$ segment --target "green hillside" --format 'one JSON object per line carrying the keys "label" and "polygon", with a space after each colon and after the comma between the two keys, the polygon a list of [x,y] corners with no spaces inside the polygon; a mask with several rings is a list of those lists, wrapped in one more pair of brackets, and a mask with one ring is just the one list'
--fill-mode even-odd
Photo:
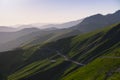
{"label": "green hillside", "polygon": [[120,80],[120,76],[119,78],[120,72],[120,40],[119,36],[120,32],[120,24],[115,24],[117,25],[113,25],[101,30],[99,30],[85,34],[71,37],[62,39],[52,42],[41,45],[35,46],[27,49],[23,49],[22,55],[21,59],[24,61],[18,65],[22,65],[21,67],[17,66],[17,69],[16,69],[8,76],[8,80]]}
{"label": "green hillside", "polygon": [[[95,59],[95,60],[91,62],[85,66],[76,70],[72,72],[68,75],[63,78],[62,80],[119,80],[120,78],[119,74],[120,76],[119,68],[120,70],[120,48],[115,48],[117,49],[113,49],[113,51],[108,52],[100,57]],[[119,58],[117,57],[115,56],[119,56]]]}

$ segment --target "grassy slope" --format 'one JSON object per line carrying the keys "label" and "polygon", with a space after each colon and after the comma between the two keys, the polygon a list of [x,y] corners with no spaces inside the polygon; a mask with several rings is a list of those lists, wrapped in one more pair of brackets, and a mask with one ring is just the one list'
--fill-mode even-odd
{"label": "grassy slope", "polygon": [[[31,41],[27,42],[24,43],[23,46],[27,46],[27,45],[31,46],[35,45],[39,45],[53,41],[54,41],[64,38],[76,35],[81,33],[81,32],[77,30],[67,29],[59,29],[61,30],[49,31],[45,34],[43,35],[42,33],[42,36],[37,36],[33,38],[32,39]],[[29,38],[29,40],[30,40],[30,39]],[[25,43],[26,43],[26,44],[25,45]]]}
{"label": "grassy slope", "polygon": [[62,80],[118,80],[120,79],[119,74],[120,76],[120,72],[115,72],[119,67],[120,69],[120,58],[118,60],[118,58],[114,58],[115,55],[116,52],[119,53],[119,54],[116,55],[119,56],[120,57],[120,53],[120,48],[115,48],[117,49],[113,49],[113,51],[107,52],[110,54],[106,54],[102,56],[109,56],[113,57],[113,58],[98,58],[93,61],[85,66],[76,70],[63,78]]}
{"label": "grassy slope", "polygon": [[[67,80],[107,80],[107,79],[110,80],[110,78],[118,78],[115,80],[119,80],[119,73],[114,73],[109,77],[106,79],[105,78],[106,74],[110,71],[112,70],[116,70],[120,65],[120,59],[115,59],[109,58],[111,59],[104,58],[100,58],[100,56],[115,56],[114,54],[114,50],[115,52],[117,51],[119,52],[119,41],[120,41],[119,37],[120,29],[120,25],[112,25],[116,27],[111,27],[86,34],[78,36],[63,39],[50,43],[48,43],[44,45],[34,53],[32,55],[30,59],[33,59],[34,62],[20,69],[8,77],[8,80],[19,80],[17,79],[26,80],[41,80],[39,79],[46,80],[62,80],[60,79]],[[84,63],[86,65],[82,67],[65,60],[61,57],[55,54],[55,52],[44,52],[46,48],[57,50],[61,52],[63,54],[67,56],[73,60]],[[40,57],[43,52],[45,57],[47,55],[47,56],[40,60],[39,56]],[[51,60],[56,60],[55,64],[51,62]],[[37,59],[35,59],[34,60],[35,56],[37,56]],[[48,55],[50,53],[52,53],[52,55]],[[120,56],[119,54],[117,55]],[[50,58],[47,58],[48,57]]]}

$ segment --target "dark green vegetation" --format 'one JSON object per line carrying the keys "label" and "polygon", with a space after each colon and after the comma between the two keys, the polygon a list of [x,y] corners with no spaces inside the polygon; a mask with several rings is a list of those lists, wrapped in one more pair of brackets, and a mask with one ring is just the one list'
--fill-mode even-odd
{"label": "dark green vegetation", "polygon": [[[0,66],[0,70],[3,75],[7,76],[8,80],[120,80],[120,36],[119,38],[120,30],[120,24],[116,24],[105,28],[100,30],[95,31],[81,35],[74,36],[57,40],[58,41],[48,42],[31,47],[30,48],[28,44],[20,49],[17,49],[13,51],[9,51],[1,53],[0,54],[0,62],[2,66]],[[77,63],[85,64],[81,65]]]}
{"label": "dark green vegetation", "polygon": [[0,73],[0,80],[3,80],[3,77]]}

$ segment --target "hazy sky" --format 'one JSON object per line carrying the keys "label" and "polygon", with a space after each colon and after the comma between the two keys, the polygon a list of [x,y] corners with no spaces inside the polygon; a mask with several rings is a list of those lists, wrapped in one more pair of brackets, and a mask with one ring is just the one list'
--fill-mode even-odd
{"label": "hazy sky", "polygon": [[58,23],[70,21],[80,19],[85,17],[91,15],[98,13],[107,14],[107,13],[111,13],[115,12],[115,11],[120,9],[120,0],[0,0],[0,25],[11,25],[22,24],[39,23]]}

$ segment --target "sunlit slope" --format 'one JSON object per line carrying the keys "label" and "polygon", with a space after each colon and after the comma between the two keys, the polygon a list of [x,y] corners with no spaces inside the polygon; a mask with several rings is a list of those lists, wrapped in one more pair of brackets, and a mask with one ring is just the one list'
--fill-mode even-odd
{"label": "sunlit slope", "polygon": [[34,53],[28,57],[27,58],[26,62],[30,64],[25,65],[17,70],[12,74],[9,77],[8,75],[8,80],[110,80],[114,78],[117,78],[114,80],[119,80],[119,72],[117,72],[120,66],[120,57],[119,59],[120,53],[120,36],[119,38],[120,30],[120,24],[116,24],[118,25],[113,25],[104,29],[92,32],[82,35],[75,36],[58,40],[53,42],[43,44],[43,45],[38,46]]}

